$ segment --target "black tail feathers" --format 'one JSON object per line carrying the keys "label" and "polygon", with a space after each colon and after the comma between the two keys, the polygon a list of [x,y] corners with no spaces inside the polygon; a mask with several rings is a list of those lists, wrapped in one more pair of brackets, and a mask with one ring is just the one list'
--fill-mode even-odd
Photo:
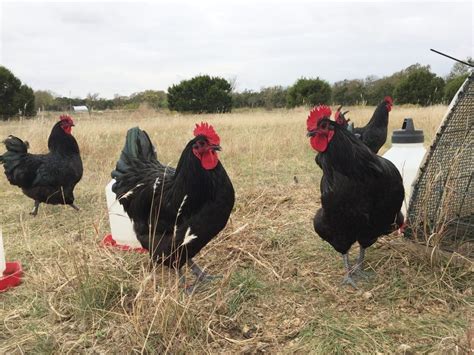
{"label": "black tail feathers", "polygon": [[134,158],[146,161],[150,161],[157,160],[156,150],[151,141],[147,133],[138,127],[133,128],[128,130],[125,144],[124,148],[122,152],[122,157],[125,153],[129,158]]}
{"label": "black tail feathers", "polygon": [[115,169],[112,173],[112,177],[116,179],[120,177],[124,173],[130,169],[130,165],[133,161],[150,162],[159,163],[157,157],[156,150],[146,132],[137,127],[135,127],[128,130],[124,147]]}
{"label": "black tail feathers", "polygon": [[21,154],[26,154],[28,150],[30,144],[26,141],[24,141],[17,137],[10,135],[1,143],[4,143],[7,150],[7,152],[2,155],[0,155],[0,163],[4,163],[8,158],[7,157],[12,155]]}

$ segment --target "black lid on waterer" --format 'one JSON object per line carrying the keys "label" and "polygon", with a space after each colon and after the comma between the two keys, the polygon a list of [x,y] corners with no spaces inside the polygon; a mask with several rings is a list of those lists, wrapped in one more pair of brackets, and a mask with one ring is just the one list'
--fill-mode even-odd
{"label": "black lid on waterer", "polygon": [[415,130],[414,123],[412,118],[405,118],[401,129],[393,131],[392,138],[392,143],[424,143],[424,137],[423,130]]}

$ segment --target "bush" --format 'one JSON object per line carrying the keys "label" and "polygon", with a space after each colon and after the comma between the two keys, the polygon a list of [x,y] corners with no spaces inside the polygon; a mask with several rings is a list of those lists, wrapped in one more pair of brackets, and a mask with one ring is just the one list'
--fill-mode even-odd
{"label": "bush", "polygon": [[202,75],[180,82],[180,84],[171,86],[168,90],[168,106],[170,110],[174,110],[180,112],[203,113],[230,112],[232,107],[231,84],[225,79],[217,77],[211,77],[207,75]]}
{"label": "bush", "polygon": [[157,110],[160,109],[167,108],[168,105],[167,100],[167,94],[163,91],[145,90],[145,91],[132,94],[129,99],[129,103],[137,103],[137,107],[142,103],[146,103],[152,108]]}
{"label": "bush", "polygon": [[345,80],[337,82],[333,85],[332,92],[332,101],[336,104],[344,105],[346,106],[351,105],[355,105],[361,103],[365,101],[365,91],[366,93],[364,82],[361,80],[356,79],[354,80]]}
{"label": "bush", "polygon": [[248,107],[252,108],[259,107],[263,107],[267,109],[282,108],[286,106],[287,100],[287,89],[281,86],[274,86],[270,87],[262,88],[259,92],[255,92],[250,90],[245,90],[239,93],[232,93],[232,100],[233,108],[239,108]]}
{"label": "bush", "polygon": [[468,76],[468,74],[464,74],[466,75],[461,75],[457,77],[455,77],[447,81],[445,86],[444,89],[444,100],[446,103],[450,103],[461,86],[464,82]]}
{"label": "bush", "polygon": [[42,90],[38,90],[34,92],[35,100],[35,104],[36,110],[40,109],[44,111],[45,110],[50,110],[54,103],[54,95],[49,91]]}
{"label": "bush", "polygon": [[419,104],[423,106],[439,103],[442,101],[444,92],[444,80],[435,74],[430,72],[429,68],[424,67],[424,68],[417,69],[411,72],[406,78],[402,79],[396,87],[394,93],[394,98],[398,104],[407,104],[405,103]]}
{"label": "bush", "polygon": [[318,78],[314,79],[300,78],[294,85],[288,89],[287,102],[287,107],[294,107],[303,105],[312,106],[320,104],[329,104],[331,99],[331,88],[328,82],[325,81]]}
{"label": "bush", "polygon": [[22,84],[20,80],[13,75],[7,68],[0,66],[0,118],[5,119],[16,115],[33,116],[36,114],[35,107],[35,98],[33,90],[26,85]]}

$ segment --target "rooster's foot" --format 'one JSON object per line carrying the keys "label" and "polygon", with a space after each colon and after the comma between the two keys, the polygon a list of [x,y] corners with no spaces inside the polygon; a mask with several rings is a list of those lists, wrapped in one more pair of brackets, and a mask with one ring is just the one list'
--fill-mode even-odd
{"label": "rooster's foot", "polygon": [[187,263],[191,270],[194,275],[195,275],[198,282],[205,281],[211,281],[217,279],[222,278],[222,276],[217,276],[211,275],[204,271],[191,259],[190,258],[187,262]]}
{"label": "rooster's foot", "polygon": [[352,277],[352,275],[350,274],[346,274],[344,277],[342,282],[341,285],[345,285],[347,284],[351,286],[356,289],[358,289],[357,285]]}
{"label": "rooster's foot", "polygon": [[356,268],[353,272],[352,274],[358,279],[362,279],[367,280],[373,277],[376,274],[372,271],[365,271],[360,268]]}

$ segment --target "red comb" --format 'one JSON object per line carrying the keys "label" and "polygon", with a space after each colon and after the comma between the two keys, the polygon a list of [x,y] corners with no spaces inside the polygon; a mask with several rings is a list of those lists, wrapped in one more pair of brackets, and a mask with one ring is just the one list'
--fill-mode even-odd
{"label": "red comb", "polygon": [[320,105],[318,106],[313,108],[310,112],[307,119],[307,131],[311,131],[316,129],[319,122],[319,121],[325,117],[330,118],[332,112],[331,111],[330,107],[324,105]]}
{"label": "red comb", "polygon": [[61,121],[70,121],[68,120],[72,121],[72,118],[68,115],[61,115],[60,118]]}
{"label": "red comb", "polygon": [[212,125],[209,125],[209,124],[205,122],[201,122],[201,124],[196,124],[196,126],[194,130],[194,136],[202,135],[206,137],[210,145],[219,145],[220,143],[220,138],[215,131]]}

